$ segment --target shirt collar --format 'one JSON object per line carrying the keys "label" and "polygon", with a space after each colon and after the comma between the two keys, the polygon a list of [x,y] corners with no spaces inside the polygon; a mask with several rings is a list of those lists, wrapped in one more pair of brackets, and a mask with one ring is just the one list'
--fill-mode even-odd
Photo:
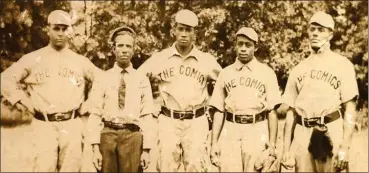
{"label": "shirt collar", "polygon": [[322,46],[317,52],[313,50],[311,46],[310,45],[310,49],[312,53],[312,55],[318,55],[316,56],[324,55],[331,52],[330,45],[330,43],[328,42]]}
{"label": "shirt collar", "polygon": [[[186,59],[192,57],[197,60],[198,60],[199,52],[198,48],[193,44],[192,45],[192,49],[188,55],[183,58]],[[183,57],[178,51],[176,47],[175,48],[176,42],[172,44],[171,49],[172,53],[170,54],[173,56],[169,56],[169,58],[175,56]]]}
{"label": "shirt collar", "polygon": [[65,52],[69,50],[68,45],[66,45],[63,49],[59,50],[54,49],[51,45],[51,43],[49,43],[47,47],[50,51],[52,51],[56,52],[61,53]]}
{"label": "shirt collar", "polygon": [[128,73],[132,73],[134,69],[133,68],[132,63],[130,63],[130,64],[127,68],[123,69],[119,66],[118,67],[117,63],[115,63],[113,69],[114,71],[119,72],[119,73],[123,71]]}
{"label": "shirt collar", "polygon": [[235,64],[236,70],[240,71],[241,70],[245,67],[251,71],[255,68],[257,61],[255,57],[253,57],[253,59],[247,63],[245,64],[244,64],[237,59],[239,58],[236,58]]}

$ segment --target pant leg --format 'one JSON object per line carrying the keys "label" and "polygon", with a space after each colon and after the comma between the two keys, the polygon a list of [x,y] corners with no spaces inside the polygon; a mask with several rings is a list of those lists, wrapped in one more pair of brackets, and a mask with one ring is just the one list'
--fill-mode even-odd
{"label": "pant leg", "polygon": [[209,129],[208,126],[208,121],[206,116],[201,116],[201,117],[189,120],[181,121],[185,127],[184,135],[181,142],[183,150],[183,161],[184,167],[186,172],[206,172],[210,169],[210,165],[211,165],[209,156],[206,150],[207,138]]}
{"label": "pant leg", "polygon": [[107,127],[103,127],[105,128],[101,131],[100,146],[100,151],[102,155],[102,172],[118,172],[118,166],[117,159],[118,159],[116,150],[117,146],[117,138],[118,134],[117,130],[111,129]]}
{"label": "pant leg", "polygon": [[35,162],[36,164],[35,172],[57,172],[58,152],[58,137],[57,128],[50,122],[41,121],[36,119],[34,119],[32,123],[32,126],[34,126],[34,136],[35,144],[37,155]]}
{"label": "pant leg", "polygon": [[32,172],[34,171],[36,155],[34,142],[33,139],[33,131],[31,125],[21,125],[23,126],[9,127],[1,127],[1,159],[0,172]]}
{"label": "pant leg", "polygon": [[53,122],[56,127],[57,127],[58,131],[59,151],[58,166],[59,172],[79,172],[81,167],[82,151],[82,130],[83,126],[80,118],[76,118],[67,121]]}
{"label": "pant leg", "polygon": [[237,124],[231,122],[225,121],[224,126],[221,132],[219,140],[220,150],[220,156],[219,160],[220,164],[220,171],[223,172],[242,172],[243,170],[241,152],[241,137],[240,133],[241,128],[242,127]]}
{"label": "pant leg", "polygon": [[120,130],[118,133],[117,145],[118,161],[118,172],[138,172],[138,171],[140,167],[140,161],[142,150],[143,139],[142,138],[142,133],[139,131],[131,131],[127,129],[123,129],[125,130]]}
{"label": "pant leg", "polygon": [[158,141],[159,139],[158,148],[159,152],[158,163],[158,171],[161,172],[177,172],[180,166],[181,157],[182,151],[180,147],[180,141],[182,129],[183,128],[180,123],[179,120],[172,119],[164,115],[160,115],[158,118]]}
{"label": "pant leg", "polygon": [[243,171],[246,172],[257,172],[255,169],[255,163],[256,159],[261,156],[262,152],[265,148],[265,145],[269,140],[268,121],[263,121],[253,124],[243,124],[242,134],[243,132],[242,141],[242,149]]}

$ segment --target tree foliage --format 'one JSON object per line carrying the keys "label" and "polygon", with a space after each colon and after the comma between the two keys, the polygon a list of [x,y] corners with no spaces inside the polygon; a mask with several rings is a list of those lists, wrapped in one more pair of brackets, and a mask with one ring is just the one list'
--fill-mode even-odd
{"label": "tree foliage", "polygon": [[224,68],[235,61],[234,42],[234,35],[241,26],[253,27],[259,35],[260,41],[256,55],[258,59],[266,63],[276,71],[281,89],[285,86],[289,72],[295,65],[310,54],[308,45],[307,32],[308,21],[314,12],[321,10],[327,12],[332,15],[336,22],[335,27],[335,33],[331,43],[333,50],[349,58],[355,65],[360,93],[361,103],[367,100],[368,82],[368,68],[367,64],[368,58],[368,1],[258,1],[254,0],[246,1],[223,1],[219,0],[191,1],[186,0],[176,1],[167,1],[163,0],[155,1],[36,1],[30,0],[26,1],[19,0],[15,1],[0,1],[0,10],[2,14],[0,18],[1,56],[1,72],[12,63],[16,61],[24,54],[47,45],[48,39],[46,32],[46,22],[48,13],[56,9],[62,9],[70,12],[75,22],[71,34],[71,46],[75,51],[88,57],[97,66],[105,70],[112,67],[114,60],[110,55],[111,48],[107,41],[111,30],[122,25],[132,26],[138,34],[135,56],[132,61],[135,68],[139,67],[151,54],[171,45],[174,41],[171,30],[174,23],[174,15],[178,10],[186,8],[192,10],[198,15],[200,24],[197,28],[196,45],[202,50],[213,54]]}

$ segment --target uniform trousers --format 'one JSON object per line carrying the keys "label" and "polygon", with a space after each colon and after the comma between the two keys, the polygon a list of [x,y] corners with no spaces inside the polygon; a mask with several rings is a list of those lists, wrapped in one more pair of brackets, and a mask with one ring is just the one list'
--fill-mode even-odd
{"label": "uniform trousers", "polygon": [[[311,154],[308,150],[308,148],[313,129],[314,128],[309,128],[296,124],[294,135],[294,138],[292,142],[290,151],[294,154],[296,162],[295,169],[296,172],[336,172],[336,171],[333,165],[333,160],[335,155],[331,158],[327,159],[327,161],[323,162],[319,160],[314,160]],[[339,119],[327,124],[329,136],[330,136],[333,144],[333,154],[337,154],[337,152],[342,141],[343,133],[343,119],[339,117]]]}
{"label": "uniform trousers", "polygon": [[242,124],[230,122],[226,120],[222,129],[219,140],[220,154],[219,161],[220,165],[219,168],[221,172],[257,172],[254,168],[255,161],[261,154],[265,147],[266,141],[267,143],[269,139],[268,128],[268,121],[265,120],[254,124]]}
{"label": "uniform trousers", "polygon": [[82,132],[83,126],[80,118],[77,118],[64,121],[55,121],[51,122],[34,119],[32,124],[34,129],[34,139],[36,144],[35,149],[37,153],[37,157],[35,161],[36,165],[35,172],[78,172],[80,171],[82,155]]}
{"label": "uniform trousers", "polygon": [[158,148],[159,152],[158,161],[158,168],[157,166],[159,172],[178,172],[182,162],[184,167],[185,172],[208,172],[211,166],[209,155],[206,149],[206,145],[208,133],[208,121],[206,116],[201,116],[197,118],[180,120],[171,118],[161,114],[158,118]]}

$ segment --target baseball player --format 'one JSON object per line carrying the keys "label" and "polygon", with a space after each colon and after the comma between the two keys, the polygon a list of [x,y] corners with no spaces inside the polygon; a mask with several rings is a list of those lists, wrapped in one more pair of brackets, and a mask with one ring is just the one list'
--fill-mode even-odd
{"label": "baseball player", "polygon": [[330,48],[330,40],[332,39],[334,30],[334,20],[329,14],[320,11],[315,13],[311,18],[309,22],[308,32],[311,48],[311,55],[293,68],[290,74],[285,91],[282,98],[285,105],[284,111],[288,110],[289,106],[293,110],[294,116],[289,123],[288,130],[285,135],[290,140],[294,128],[294,135],[290,150],[285,152],[282,161],[289,162],[292,158],[296,160],[295,171],[300,172],[332,172],[341,171],[347,169],[349,152],[356,119],[355,101],[358,95],[358,88],[355,76],[355,72],[353,64],[345,57],[333,52]]}
{"label": "baseball player", "polygon": [[[141,163],[145,170],[149,163],[149,154],[151,146],[157,144],[150,138],[153,133],[150,134],[150,125],[154,124],[153,114],[155,110],[150,83],[147,77],[136,71],[132,66],[130,61],[133,55],[136,35],[133,29],[125,26],[117,28],[113,31],[110,39],[113,45],[113,50],[116,60],[114,67],[107,71],[103,79],[106,82],[95,82],[96,85],[92,88],[91,98],[95,103],[95,107],[90,111],[89,126],[91,143],[93,147],[94,157],[93,161],[96,168],[105,172],[138,172]],[[103,129],[100,128],[103,123]]]}
{"label": "baseball player", "polygon": [[213,56],[207,53],[200,51],[194,44],[195,36],[196,32],[195,29],[198,24],[198,18],[194,12],[187,10],[180,10],[175,17],[176,23],[174,29],[174,33],[177,41],[170,47],[152,55],[138,70],[147,75],[153,81],[158,81],[158,86],[160,95],[157,99],[162,101],[157,104],[160,110],[160,114],[158,118],[158,131],[159,149],[158,168],[160,172],[177,172],[182,162],[186,172],[204,172],[208,170],[210,161],[206,149],[205,145],[209,129],[207,117],[204,115],[209,95],[207,91],[207,81],[216,80],[221,67]]}
{"label": "baseball player", "polygon": [[216,109],[214,116],[212,139],[211,158],[214,165],[219,166],[221,172],[227,172],[231,171],[238,172],[253,172],[258,171],[270,165],[262,165],[266,159],[271,159],[272,163],[275,161],[275,144],[277,132],[277,117],[274,108],[281,103],[281,98],[276,75],[272,69],[266,65],[261,63],[254,57],[254,53],[257,49],[258,35],[252,28],[241,27],[236,34],[236,46],[237,57],[235,62],[221,71],[215,85],[213,94],[209,104]]}
{"label": "baseball player", "polygon": [[[13,105],[22,105],[35,114],[31,124],[32,128],[32,135],[27,137],[34,143],[28,145],[25,141],[24,145],[29,147],[28,151],[32,151],[36,153],[35,159],[29,161],[33,170],[28,171],[53,172],[57,171],[64,172],[77,172],[79,171],[82,148],[82,125],[79,115],[78,110],[84,99],[85,86],[88,81],[92,82],[100,70],[91,63],[87,58],[77,54],[69,49],[67,44],[68,40],[68,29],[71,25],[69,14],[64,11],[60,10],[55,10],[48,15],[48,34],[51,42],[45,47],[25,55],[20,60],[4,71],[1,75],[1,94]],[[26,86],[25,91],[18,87],[19,82]],[[12,163],[17,165],[17,162]]]}

